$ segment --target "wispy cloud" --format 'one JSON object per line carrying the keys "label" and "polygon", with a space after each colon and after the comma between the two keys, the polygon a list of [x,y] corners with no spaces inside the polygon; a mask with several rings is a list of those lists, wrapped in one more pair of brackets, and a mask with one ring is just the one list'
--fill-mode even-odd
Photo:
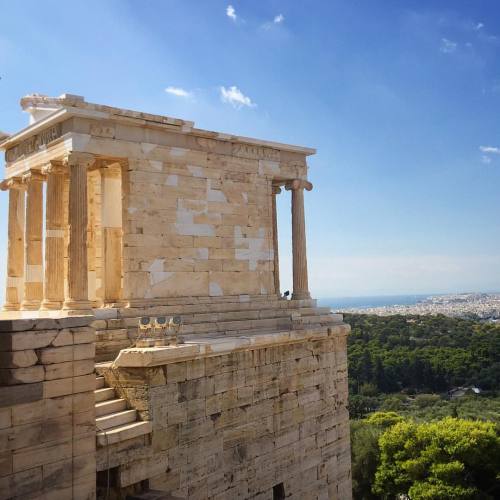
{"label": "wispy cloud", "polygon": [[485,25],[481,22],[479,22],[475,24],[474,29],[476,31],[477,31],[481,30],[484,26]]}
{"label": "wispy cloud", "polygon": [[262,24],[261,28],[265,30],[269,30],[274,27],[272,26],[283,24],[285,18],[283,14],[280,13],[276,15],[275,16],[272,21],[268,21]]}
{"label": "wispy cloud", "polygon": [[165,92],[178,97],[185,97],[183,98],[191,97],[192,93],[180,87],[169,86],[165,88]]}
{"label": "wispy cloud", "polygon": [[479,148],[482,153],[495,154],[500,154],[500,147],[490,146],[480,146]]}
{"label": "wispy cloud", "polygon": [[221,85],[220,90],[221,101],[232,105],[234,108],[239,109],[244,106],[249,107],[255,107],[256,105],[249,97],[244,95],[239,88],[235,86],[231,86],[227,88]]}
{"label": "wispy cloud", "polygon": [[481,157],[481,162],[485,164],[489,164],[492,162],[492,158],[488,155],[500,155],[500,147],[490,146],[479,146],[479,150],[484,154]]}
{"label": "wispy cloud", "polygon": [[458,44],[455,42],[446,38],[442,38],[441,41],[440,48],[440,52],[448,54],[456,51]]}
{"label": "wispy cloud", "polygon": [[238,20],[237,19],[236,11],[232,5],[228,5],[226,9],[226,15],[234,21]]}

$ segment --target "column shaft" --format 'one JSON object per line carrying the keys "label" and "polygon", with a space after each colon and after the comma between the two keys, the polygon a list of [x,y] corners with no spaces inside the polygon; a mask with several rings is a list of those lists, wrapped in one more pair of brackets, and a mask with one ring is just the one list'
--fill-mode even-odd
{"label": "column shaft", "polygon": [[278,187],[273,185],[272,192],[272,213],[273,235],[273,244],[274,278],[274,283],[275,293],[279,296],[281,296],[280,287],[279,262],[278,240],[277,211],[276,201],[277,196],[282,190]]}
{"label": "column shaft", "polygon": [[19,181],[15,182],[9,180],[6,187],[9,191],[8,237],[7,272],[6,301],[4,305],[4,310],[19,310],[23,295],[24,281],[24,242],[25,220],[25,197],[24,188]]}
{"label": "column shaft", "polygon": [[97,271],[96,267],[97,261],[97,233],[98,223],[96,201],[97,196],[96,189],[96,182],[99,182],[95,176],[99,175],[99,172],[94,170],[88,174],[87,179],[88,193],[88,214],[87,237],[88,281],[88,288],[89,300],[96,306],[100,305],[97,299]]}
{"label": "column shaft", "polygon": [[295,180],[286,187],[292,191],[292,202],[291,206],[292,216],[292,236],[293,258],[293,290],[292,299],[298,300],[309,299],[310,297],[308,282],[308,276],[306,246],[305,218],[304,207],[304,188],[309,190],[312,189],[312,185],[306,181]]}
{"label": "column shaft", "polygon": [[88,273],[87,250],[87,225],[88,219],[87,208],[87,170],[90,160],[87,155],[71,155],[68,161],[69,175],[69,209],[68,213],[69,233],[68,256],[68,296],[65,301],[64,309],[79,313],[91,310],[91,305],[88,299]]}
{"label": "column shaft", "polygon": [[119,167],[109,167],[101,169],[101,210],[102,232],[102,267],[104,297],[104,302],[111,305],[117,303],[121,300],[122,292],[122,203],[121,172]]}
{"label": "column shaft", "polygon": [[42,304],[42,309],[61,309],[64,298],[64,184],[65,180],[63,167],[58,165],[53,165],[44,170],[47,174],[46,201],[46,222],[45,245],[45,268],[44,291],[44,300]]}
{"label": "column shaft", "polygon": [[43,237],[42,233],[43,229],[43,176],[38,172],[32,172],[23,177],[27,184],[26,219],[25,252],[25,268],[24,299],[21,307],[26,310],[35,310],[39,309],[43,296],[43,263],[42,259],[43,253]]}

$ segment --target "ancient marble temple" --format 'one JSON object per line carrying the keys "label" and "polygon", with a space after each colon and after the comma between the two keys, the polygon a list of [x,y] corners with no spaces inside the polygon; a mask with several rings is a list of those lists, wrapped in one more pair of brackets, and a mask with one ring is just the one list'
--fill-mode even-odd
{"label": "ancient marble temple", "polygon": [[[0,498],[54,498],[327,499],[351,499],[346,346],[347,327],[340,316],[316,305],[308,287],[304,198],[315,193],[307,177],[307,158],[313,149],[197,129],[193,122],[85,102],[83,97],[67,94],[54,98],[34,94],[21,99],[21,107],[31,116],[28,128],[0,138],[7,168],[0,188],[8,194],[7,277],[4,310],[0,316]],[[276,199],[284,189],[291,192],[293,288],[290,298],[280,291]]]}

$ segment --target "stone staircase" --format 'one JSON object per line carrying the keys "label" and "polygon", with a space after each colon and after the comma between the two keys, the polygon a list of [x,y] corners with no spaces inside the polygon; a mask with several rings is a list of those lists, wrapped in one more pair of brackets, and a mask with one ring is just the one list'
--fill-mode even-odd
{"label": "stone staircase", "polygon": [[129,338],[127,328],[109,328],[111,329],[96,330],[96,362],[101,362],[110,361],[114,359],[121,349],[129,348],[133,342]]}
{"label": "stone staircase", "polygon": [[152,433],[152,422],[139,420],[137,410],[128,408],[126,400],[119,397],[114,389],[106,385],[104,376],[97,375],[96,379],[95,400],[96,424],[96,441],[97,447],[103,447],[123,442],[136,437]]}

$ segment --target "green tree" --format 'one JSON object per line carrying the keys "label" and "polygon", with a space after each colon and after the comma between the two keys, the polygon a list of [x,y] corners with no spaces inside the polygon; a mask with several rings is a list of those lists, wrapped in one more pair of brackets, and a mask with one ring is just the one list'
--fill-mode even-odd
{"label": "green tree", "polygon": [[399,422],[386,430],[379,440],[380,462],[376,472],[373,493],[384,499],[393,499],[406,494],[413,500],[447,500],[492,499],[500,497],[500,436],[494,423],[464,420],[449,417],[435,422],[417,423],[411,420]]}
{"label": "green tree", "polygon": [[348,404],[349,414],[351,419],[360,419],[364,417],[369,413],[373,411],[377,408],[378,404],[377,399],[373,397],[369,397],[361,395],[350,395],[349,398],[349,406]]}
{"label": "green tree", "polygon": [[379,497],[372,492],[372,487],[374,480],[376,470],[380,460],[380,455],[378,441],[383,432],[390,426],[402,420],[401,416],[394,412],[374,412],[365,419],[352,422],[351,427],[351,448],[352,460],[351,465],[353,489],[353,497],[357,500],[373,500]]}

